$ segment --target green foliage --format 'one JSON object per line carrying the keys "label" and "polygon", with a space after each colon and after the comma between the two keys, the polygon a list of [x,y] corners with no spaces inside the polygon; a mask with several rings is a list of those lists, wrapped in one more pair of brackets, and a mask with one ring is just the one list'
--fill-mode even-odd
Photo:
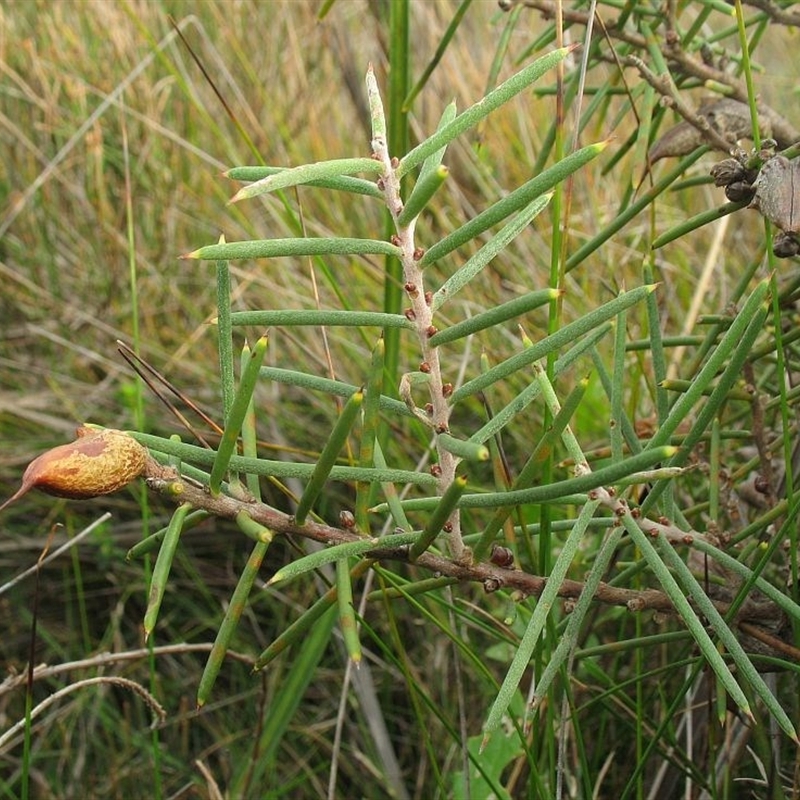
{"label": "green foliage", "polygon": [[[21,197],[0,220],[11,277],[10,319],[47,330],[39,363],[59,363],[75,320],[91,321],[64,373],[49,378],[70,415],[127,429],[150,450],[149,495],[114,502],[120,525],[101,545],[102,570],[75,557],[57,578],[43,571],[37,616],[17,582],[0,587],[11,603],[6,659],[22,673],[32,624],[52,666],[108,649],[111,659],[45,670],[34,682],[9,678],[9,717],[22,723],[0,738],[0,796],[27,796],[32,775],[43,775],[53,796],[133,797],[143,786],[166,798],[190,782],[212,797],[533,797],[735,795],[738,780],[761,781],[775,799],[796,793],[798,571],[794,401],[796,280],[773,257],[770,226],[711,188],[708,169],[732,130],[694,101],[699,83],[731,96],[758,145],[766,123],[782,147],[792,125],[776,112],[796,77],[759,98],[757,58],[794,18],[790,9],[734,7],[714,2],[667,9],[599,4],[598,14],[618,19],[602,39],[589,12],[574,8],[563,22],[584,47],[564,46],[564,28],[511,1],[506,18],[471,3],[416,4],[390,0],[353,25],[347,3],[324,4],[321,24],[290,5],[259,10],[261,25],[220,3],[176,22],[220,92],[212,94],[164,24],[131,5],[110,6],[136,43],[151,43],[143,61],[185,104],[138,109],[134,95],[96,136],[97,159],[77,192],[51,178],[75,148],[75,136],[54,124],[48,166],[36,177],[13,152],[7,181]],[[179,397],[192,396],[183,442],[140,383],[112,372],[113,391],[93,402],[85,352],[107,371],[107,308],[117,310],[114,332],[165,372]],[[65,727],[31,721],[63,680],[72,699],[65,713],[88,729],[74,778],[62,780],[52,752],[73,753],[78,744]],[[91,694],[79,678],[130,659],[140,701]],[[72,226],[89,207],[98,242],[35,217],[43,186],[57,196]],[[121,242],[136,303],[121,298],[126,285],[94,262]],[[95,35],[81,80],[100,84],[112,44]],[[23,425],[1,417],[3,427],[44,442],[41,414],[19,412]],[[38,370],[24,366],[8,384],[19,398],[32,398]],[[83,136],[112,105],[87,116],[83,94],[70,100]],[[2,113],[35,132],[33,111],[15,111],[9,94]],[[29,505],[3,522],[23,542]],[[81,514],[58,504],[50,515],[77,530]],[[56,48],[72,45],[37,25],[35,42]],[[166,707],[166,724],[146,732],[157,699]],[[24,86],[45,88],[43,59]],[[61,270],[65,250],[82,269],[76,278]],[[747,738],[750,755],[736,758],[728,742]],[[670,104],[689,127],[668,132]],[[6,72],[24,76],[18,55],[8,53]],[[117,598],[110,613],[102,581],[112,582]],[[82,631],[77,654],[61,631]],[[113,91],[132,89],[138,66]],[[47,597],[62,596],[56,620]],[[279,75],[278,51],[292,63]],[[153,140],[155,122],[171,136]],[[723,226],[743,220],[735,237]]]}

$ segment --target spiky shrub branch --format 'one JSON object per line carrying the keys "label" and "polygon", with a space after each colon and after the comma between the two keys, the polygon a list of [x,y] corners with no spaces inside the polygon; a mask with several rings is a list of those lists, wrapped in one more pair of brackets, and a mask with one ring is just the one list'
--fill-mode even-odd
{"label": "spiky shrub branch", "polygon": [[[717,537],[690,529],[671,492],[697,442],[706,435],[752,353],[767,314],[768,284],[740,294],[742,312],[708,337],[691,384],[674,404],[663,406],[656,433],[640,439],[622,410],[626,311],[640,303],[648,304],[653,324],[653,351],[660,344],[653,287],[646,284],[626,292],[538,341],[523,339],[517,354],[453,389],[443,371],[442,347],[471,334],[493,328],[559,296],[561,286],[536,291],[439,331],[436,313],[546,207],[551,189],[601,152],[603,144],[581,148],[541,173],[423,252],[415,238],[419,217],[449,174],[441,162],[448,144],[569,54],[561,49],[528,66],[462,114],[448,106],[437,131],[401,158],[389,153],[380,92],[371,71],[367,80],[373,131],[371,154],[287,169],[237,167],[229,176],[253,182],[235,196],[238,201],[298,185],[363,194],[384,202],[396,227],[393,239],[301,238],[225,243],[203,247],[186,257],[217,262],[219,294],[218,318],[224,421],[220,445],[214,451],[139,433],[132,435],[150,451],[143,470],[150,486],[179,505],[170,525],[132,549],[131,556],[159,549],[144,626],[148,636],[155,630],[178,538],[202,513],[232,519],[255,544],[217,638],[197,695],[199,705],[207,700],[231,636],[270,542],[278,534],[293,533],[330,545],[326,550],[300,559],[280,570],[271,582],[290,580],[324,564],[336,564],[336,585],[256,660],[261,668],[319,621],[338,602],[343,637],[354,662],[361,658],[352,611],[352,583],[377,561],[408,561],[447,580],[481,581],[487,590],[511,589],[515,600],[531,595],[539,598],[487,721],[486,736],[498,727],[540,640],[556,597],[572,598],[576,607],[530,698],[535,707],[570,657],[592,600],[622,605],[633,611],[651,608],[680,615],[724,689],[746,715],[753,711],[740,683],[745,681],[792,739],[795,730],[732,631],[743,597],[711,599],[675,550],[688,544],[765,593],[775,608],[798,621],[798,607],[755,572],[720,549]],[[409,307],[405,314],[332,310],[274,310],[231,314],[227,266],[228,259],[378,254],[400,260]],[[235,382],[230,339],[237,325],[332,325],[394,327],[414,334],[419,368],[399,378],[399,400],[383,392],[380,339],[364,372],[361,388],[299,372],[261,367],[266,339],[244,353],[238,386]],[[321,438],[317,463],[272,462],[258,456],[252,390],[263,379],[279,380],[349,398],[334,427]],[[606,381],[614,425],[610,462],[592,469],[569,424],[587,386],[581,381],[561,404],[553,382],[580,357],[589,356],[604,371],[594,346],[611,331],[610,321],[617,321],[614,379]],[[541,502],[579,508],[577,519],[565,519],[567,535],[549,574],[538,575],[530,563],[520,570],[503,554],[496,564],[485,559],[514,508]],[[464,463],[486,459],[491,438],[509,427],[523,408],[541,396],[553,420],[509,489],[467,492]],[[388,467],[375,437],[382,414],[420,421],[437,450],[436,475]],[[530,366],[534,378],[507,407],[464,440],[450,430],[451,411],[457,404]],[[601,580],[624,533],[634,543],[662,589],[622,589]],[[311,515],[327,481],[343,481],[355,486],[356,517],[328,526]],[[568,258],[566,270],[574,268],[676,179],[686,161]],[[503,226],[434,293],[426,289],[426,268],[502,222]],[[258,475],[299,478],[306,483],[293,516],[261,503]],[[575,474],[564,480],[532,487],[535,459],[560,440],[568,450]],[[583,583],[565,578],[587,532],[595,522],[610,523],[592,570]],[[490,519],[466,542],[460,511],[483,508]],[[337,458],[346,440],[360,428],[361,448],[357,466],[341,466]],[[650,492],[639,507],[629,507],[628,485],[648,483]],[[379,538],[370,536],[376,518],[382,526],[387,515],[402,532]],[[395,485],[417,485],[427,496],[401,502]],[[368,510],[363,500],[374,485],[382,486],[385,502]],[[417,173],[414,189],[404,198],[399,179]],[[54,486],[38,466],[29,485]],[[708,628],[723,644],[738,672],[721,656]],[[655,155],[680,155],[672,139]],[[447,535],[447,550],[439,553],[434,543],[443,529]],[[419,512],[422,522],[415,530],[406,513]],[[739,632],[754,620],[738,618]],[[548,370],[537,362],[548,357],[554,362]],[[646,67],[630,61],[647,77]],[[702,114],[695,127],[702,134]]]}
{"label": "spiky shrub branch", "polygon": [[[746,714],[750,702],[708,633],[699,613],[712,624],[742,674],[786,732],[795,738],[792,724],[722,617],[730,607],[708,600],[673,548],[698,541],[722,558],[714,540],[684,526],[645,516],[669,488],[738,376],[767,314],[768,285],[762,282],[745,301],[742,312],[716,342],[692,386],[661,421],[658,432],[644,443],[636,437],[618,402],[625,370],[617,369],[611,399],[618,427],[611,463],[593,471],[569,425],[585,384],[562,407],[551,381],[583,353],[591,352],[616,318],[622,330],[627,309],[652,298],[653,285],[632,289],[536,342],[525,339],[519,353],[454,389],[443,374],[442,348],[463,337],[497,325],[558,296],[557,287],[516,299],[440,331],[435,312],[464,286],[544,209],[554,186],[603,151],[603,143],[576,150],[423,252],[414,238],[419,217],[449,174],[441,162],[448,144],[569,54],[566,48],[539,59],[461,114],[448,106],[437,131],[400,159],[388,151],[383,106],[375,77],[370,69],[366,84],[373,129],[370,157],[337,160],[282,170],[249,171],[245,177],[256,180],[236,194],[235,201],[306,183],[371,194],[375,186],[396,227],[391,241],[336,238],[270,240],[209,245],[185,257],[217,261],[220,278],[220,338],[227,340],[236,324],[389,324],[415,332],[419,356],[418,369],[399,378],[400,403],[383,394],[381,344],[379,340],[361,390],[292,371],[260,370],[261,375],[348,396],[348,402],[314,464],[269,462],[259,457],[252,444],[237,456],[232,446],[241,433],[260,363],[249,357],[238,391],[227,391],[223,443],[216,452],[136,434],[160,463],[182,458],[185,475],[211,487],[208,494],[186,482],[173,467],[151,464],[150,485],[181,501],[179,522],[133,549],[136,555],[164,540],[155,573],[165,583],[175,535],[192,507],[233,519],[264,549],[275,533],[294,532],[337,546],[286,566],[272,580],[288,580],[328,562],[337,564],[337,587],[259,657],[256,665],[262,668],[338,600],[343,633],[354,662],[361,658],[352,612],[350,582],[377,558],[407,560],[451,578],[481,580],[487,589],[517,586],[521,597],[532,593],[541,597],[487,721],[485,736],[498,727],[540,638],[553,600],[577,590],[565,577],[581,541],[598,510],[607,509],[617,520],[598,558],[598,569],[605,569],[624,529],[641,551],[664,591],[622,595],[601,583],[599,572],[579,588],[569,636],[535,690],[534,703],[544,696],[559,664],[568,658],[592,599],[626,603],[629,608],[666,607],[680,615],[723,686]],[[226,259],[376,253],[399,258],[409,306],[403,315],[326,311],[249,312],[240,317],[227,311]],[[555,423],[551,436],[562,439],[574,465],[574,477],[548,485],[530,486],[536,456],[521,468],[510,490],[467,493],[463,464],[488,458],[486,443],[536,397],[541,395]],[[514,506],[540,502],[576,503],[582,508],[546,581],[504,563],[486,564],[486,557]],[[418,420],[435,440],[437,460],[430,476],[386,467],[375,436],[381,408]],[[535,379],[513,402],[465,440],[449,430],[454,405],[530,365]],[[240,494],[232,478],[226,488],[219,479],[225,474],[293,476],[308,480],[293,518]],[[354,480],[358,515],[334,528],[306,519],[327,480]],[[509,217],[509,221],[434,293],[426,287],[425,268]],[[371,513],[388,514],[403,533],[373,540],[362,497],[375,481],[384,486],[386,502],[373,507]],[[470,549],[464,542],[460,509],[485,508],[493,515]],[[357,467],[340,467],[336,458],[361,418],[362,458]],[[625,484],[646,482],[654,484],[641,509],[631,510],[618,493]],[[227,646],[222,636],[209,662],[198,700],[205,702]],[[392,485],[411,482],[431,493],[428,497],[400,501]],[[695,412],[697,421],[678,449],[670,445],[679,426]],[[429,515],[421,530],[413,530],[405,514],[416,510]],[[404,199],[400,178],[418,169],[416,185]],[[776,603],[793,616],[799,611],[785,596],[770,592]],[[443,529],[447,542],[447,555],[430,551]],[[568,347],[547,370],[537,362]],[[255,574],[250,570],[237,592],[244,597]],[[615,362],[621,365],[626,342],[618,337]],[[153,588],[153,603],[160,603],[164,585]],[[374,185],[352,175],[365,172],[375,177]],[[710,402],[696,413],[701,398],[710,391]],[[367,557],[349,570],[348,558]],[[148,614],[148,632],[155,623],[155,612]],[[197,468],[209,464],[210,476]]]}

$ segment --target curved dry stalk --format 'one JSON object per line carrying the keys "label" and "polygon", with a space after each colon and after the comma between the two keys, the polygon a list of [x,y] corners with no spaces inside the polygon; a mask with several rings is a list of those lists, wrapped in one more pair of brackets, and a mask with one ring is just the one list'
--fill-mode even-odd
{"label": "curved dry stalk", "polygon": [[[77,670],[90,669],[145,659],[152,655],[157,658],[161,656],[188,653],[209,653],[214,645],[208,641],[199,643],[184,643],[131,650],[116,653],[110,652],[99,653],[87,658],[53,665],[41,664],[34,668],[32,675],[34,681],[52,677]],[[0,697],[7,693],[25,685],[28,681],[29,676],[27,671],[19,674],[10,674],[0,685]],[[228,649],[226,656],[251,666],[255,663],[254,657]]]}
{"label": "curved dry stalk", "polygon": [[[140,684],[128,679],[116,676],[99,676],[92,678],[85,679],[69,685],[55,692],[32,709],[30,715],[31,721],[67,695],[85,687],[101,684],[108,684],[122,688],[127,689],[137,695],[148,705],[155,716],[153,726],[166,720],[166,711],[156,699]],[[24,718],[16,723],[0,736],[0,752],[28,724],[28,720]]]}

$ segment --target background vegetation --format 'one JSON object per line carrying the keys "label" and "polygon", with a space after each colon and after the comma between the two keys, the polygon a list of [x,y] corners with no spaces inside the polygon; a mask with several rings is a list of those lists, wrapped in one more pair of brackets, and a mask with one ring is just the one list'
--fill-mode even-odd
{"label": "background vegetation", "polygon": [[[344,685],[346,654],[338,638],[317,633],[254,677],[251,660],[320,595],[326,576],[253,592],[210,702],[194,710],[206,653],[252,546],[231,523],[209,520],[185,537],[177,554],[150,655],[141,648],[148,566],[124,560],[129,547],[170,520],[173,508],[138,487],[114,497],[77,504],[31,495],[2,514],[2,656],[8,680],[0,692],[0,729],[25,716],[24,682],[36,602],[36,662],[54,668],[34,683],[33,703],[90,675],[113,674],[146,686],[167,710],[166,722],[152,732],[150,708],[124,687],[99,686],[69,693],[35,723],[30,754],[17,742],[2,753],[2,797],[18,797],[26,774],[34,797],[443,797],[488,796],[487,780],[502,784],[512,797],[673,796],[688,784],[695,797],[793,796],[794,746],[756,706],[750,753],[722,747],[736,729],[710,674],[698,684],[698,720],[674,709],[697,649],[674,618],[598,605],[586,629],[568,697],[572,715],[564,715],[558,691],[540,709],[523,747],[513,730],[494,738],[468,791],[463,782],[464,746],[476,750],[487,712],[531,612],[505,591],[489,594],[473,583],[429,595],[417,604],[377,603],[367,617],[365,665]],[[378,238],[386,223],[381,206],[306,189],[288,199],[225,205],[237,187],[219,173],[255,161],[285,165],[370,154],[364,73],[372,62],[383,90],[389,85],[389,3],[346,1],[319,20],[317,3],[13,3],[0,4],[0,127],[4,156],[0,169],[0,498],[12,495],[30,458],[69,437],[80,421],[167,435],[183,430],[154,396],[140,397],[134,375],[117,351],[117,340],[137,345],[144,358],[219,421],[214,264],[176,258],[225,234],[228,241],[297,235],[297,213],[312,234]],[[718,188],[701,183],[673,187],[563,277],[561,319],[570,322],[643,280],[643,263],[662,284],[657,297],[661,335],[702,332],[699,315],[723,315],[742,297],[742,276],[767,277],[764,223],[752,210],[723,218],[649,254],[655,237],[694,214],[725,202]],[[463,109],[518,68],[533,46],[550,49],[549,23],[531,8],[443,1],[410,3],[411,82],[423,74],[460,7],[468,6],[452,39],[413,105],[409,121],[412,140],[432,133],[451,98]],[[432,243],[544,167],[556,112],[555,77],[551,74],[448,149],[449,180],[418,234]],[[649,116],[664,129],[678,118],[660,108],[657,94],[637,94],[639,115],[632,114],[617,64],[597,58],[589,74],[580,144],[614,138],[605,155],[576,174],[563,252],[574,253],[614,221],[647,178],[643,151],[628,145]],[[304,260],[231,262],[235,308],[357,307],[379,310],[384,304],[384,262],[372,257],[351,260],[326,276]],[[725,444],[716,467],[700,454],[695,479],[681,486],[680,502],[695,528],[740,530],[754,518],[753,543],[771,533],[764,509],[733,492],[756,465],[752,406],[733,395],[721,422],[746,434]],[[548,211],[511,244],[444,315],[453,322],[550,283],[555,221]],[[314,457],[339,411],[331,398],[266,383],[258,392],[266,457]],[[272,329],[267,362],[360,384],[373,342],[328,329]],[[763,398],[768,418],[759,423],[782,473],[783,440],[796,436],[791,401],[767,405],[781,395],[782,373],[774,363],[775,336],[794,327],[792,262],[782,262],[773,286],[784,302],[758,345],[766,355],[745,376]],[[751,26],[757,56],[751,72],[762,100],[790,116],[800,73],[791,25]],[[645,346],[626,359],[626,411],[643,437],[658,424],[651,358]],[[602,457],[609,443],[608,400],[595,372],[572,424],[585,450]],[[519,348],[514,325],[503,325],[463,349],[447,373],[468,378],[478,373],[480,352],[495,364]],[[737,35],[733,18],[712,2],[681,18],[706,14],[696,33],[736,73]],[[542,410],[502,439],[507,463],[520,466],[541,436]],[[4,586],[36,561],[49,534],[51,551],[107,512],[112,514],[38,575]],[[399,423],[391,440],[392,462],[428,466],[418,436]],[[261,568],[264,581],[305,545],[278,538]],[[316,511],[330,521],[353,502],[348,486],[336,483]],[[797,684],[784,665],[771,685],[796,720]],[[666,352],[669,375],[687,378],[692,348]],[[644,308],[626,317],[629,343],[651,336]],[[787,551],[778,550],[769,576],[783,590],[790,575]],[[522,322],[533,340],[547,334],[548,315],[534,310]],[[597,548],[593,541],[578,553],[570,576],[582,581]],[[525,384],[515,377],[490,398],[498,409]],[[712,484],[731,502],[714,518],[707,506]],[[265,500],[288,512],[291,502],[276,487],[264,486]],[[588,359],[564,378],[563,394],[593,367]],[[569,768],[558,770],[558,736],[570,738]],[[686,750],[686,726],[707,747],[702,758]],[[620,90],[592,107],[591,91],[608,83]],[[576,106],[567,104],[562,133],[571,144]],[[171,16],[208,74],[213,88],[168,21]],[[708,154],[687,175],[703,177],[720,154]],[[477,404],[458,422],[469,430],[484,413]],[[699,106],[705,89],[689,80],[686,97]],[[554,626],[535,663],[544,663],[558,635]],[[401,370],[416,369],[417,352],[400,352]],[[637,26],[661,12],[639,5]],[[600,7],[605,21],[631,8]],[[618,572],[636,557],[632,549],[619,557]],[[582,41],[584,28],[576,24],[566,41]],[[626,68],[629,86],[642,83],[635,70]],[[709,780],[716,763],[728,782]],[[655,179],[676,166],[659,162]]]}

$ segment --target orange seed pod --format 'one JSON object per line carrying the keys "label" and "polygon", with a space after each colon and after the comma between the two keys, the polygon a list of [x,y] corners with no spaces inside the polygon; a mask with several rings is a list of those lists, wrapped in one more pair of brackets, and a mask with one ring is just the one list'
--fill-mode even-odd
{"label": "orange seed pod", "polygon": [[34,487],[55,496],[77,499],[84,499],[112,493],[124,487],[144,472],[147,460],[147,449],[126,433],[111,429],[96,429],[82,426],[75,431],[78,437],[74,442],[56,447],[43,453],[31,462],[24,473],[20,489],[0,507],[0,511]]}

